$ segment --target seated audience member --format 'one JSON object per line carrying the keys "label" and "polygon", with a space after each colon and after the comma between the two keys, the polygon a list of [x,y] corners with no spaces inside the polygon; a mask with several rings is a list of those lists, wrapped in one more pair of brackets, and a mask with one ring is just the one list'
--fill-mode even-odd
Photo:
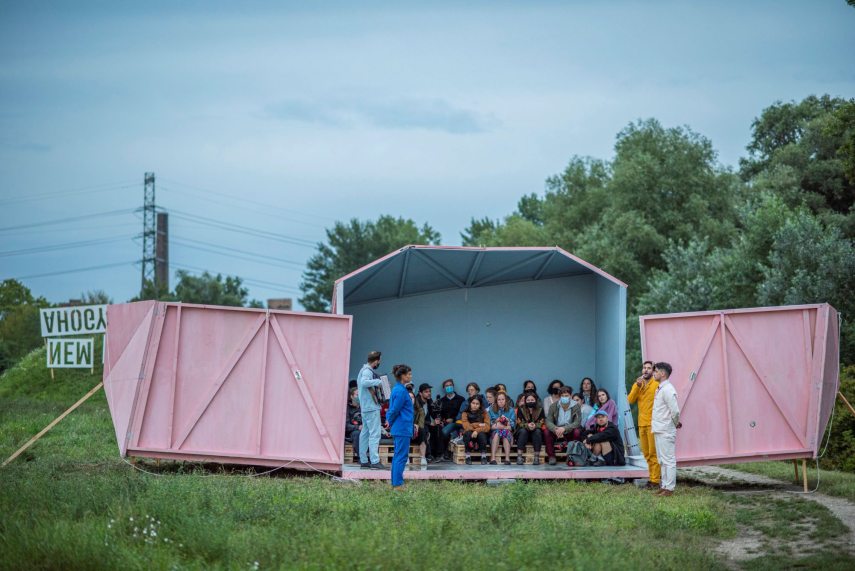
{"label": "seated audience member", "polygon": [[547,393],[543,400],[543,408],[546,413],[553,403],[557,401],[559,397],[559,392],[560,388],[564,386],[563,382],[559,379],[555,379],[550,383],[548,388]]}
{"label": "seated audience member", "polygon": [[431,392],[432,386],[427,383],[422,383],[419,387],[418,394],[415,395],[415,401],[414,406],[422,412],[416,411],[417,425],[419,420],[422,420],[419,431],[423,436],[423,441],[419,438],[420,451],[423,459],[422,464],[433,461],[431,446],[431,428],[437,424],[433,417],[433,412],[431,404]]}
{"label": "seated audience member", "polygon": [[505,452],[505,464],[510,466],[510,451],[513,431],[515,427],[515,412],[509,401],[508,396],[505,392],[499,391],[496,396],[496,401],[493,406],[489,409],[489,414],[491,426],[491,459],[490,464],[497,464],[496,455],[500,442],[503,447]]}
{"label": "seated audience member", "polygon": [[517,429],[515,435],[517,447],[517,464],[521,465],[525,463],[524,455],[526,445],[531,441],[534,451],[533,465],[540,465],[540,454],[543,436],[542,432],[545,425],[544,412],[534,391],[526,391],[523,396],[524,400],[522,405],[517,412]]}
{"label": "seated audience member", "polygon": [[507,393],[507,389],[505,385],[502,383],[497,383],[495,386],[496,392],[503,392]]}
{"label": "seated audience member", "polygon": [[593,456],[592,466],[621,466],[625,465],[624,445],[618,427],[608,420],[608,414],[605,410],[601,409],[595,413],[595,424],[587,433],[584,442],[585,446],[590,450]]}
{"label": "seated audience member", "polygon": [[450,461],[452,456],[449,450],[449,442],[452,437],[456,436],[462,427],[456,423],[457,416],[461,406],[465,399],[461,396],[455,393],[454,383],[453,379],[446,379],[443,383],[443,397],[438,397],[439,405],[439,410],[440,428],[435,432],[437,439],[438,449],[433,451],[435,457],[439,457],[439,452],[441,449],[443,460]]}
{"label": "seated audience member", "polygon": [[349,389],[349,397],[346,414],[345,439],[352,444],[353,452],[353,461],[358,464],[359,452],[359,438],[362,427],[362,418],[359,406],[358,390],[356,386]]}
{"label": "seated audience member", "polygon": [[616,423],[617,421],[617,410],[616,403],[610,399],[610,394],[603,388],[597,390],[597,401],[594,414],[586,421],[584,425],[586,429],[592,429],[596,421],[595,415],[601,411],[605,411],[608,417],[609,422]]}
{"label": "seated audience member", "polygon": [[556,461],[555,452],[555,443],[560,442],[568,442],[581,439],[581,431],[580,426],[581,422],[579,406],[572,400],[570,387],[563,386],[559,392],[559,400],[551,405],[545,419],[546,428],[544,432],[548,461],[550,465],[555,465]]}
{"label": "seated audience member", "polygon": [[594,410],[592,406],[585,404],[581,394],[577,393],[572,397],[575,402],[579,405],[580,409],[580,417],[583,426],[591,416],[592,417]]}
{"label": "seated audience member", "polygon": [[536,385],[533,380],[527,379],[529,380],[524,381],[523,388],[523,392],[518,395],[517,400],[517,406],[519,406],[527,392],[533,392],[540,402],[540,397],[537,393]]}
{"label": "seated audience member", "polygon": [[413,436],[411,440],[411,444],[418,445],[421,457],[420,464],[424,466],[428,464],[427,455],[427,431],[425,428],[426,413],[423,407],[417,403],[413,383],[408,383],[406,386],[413,404],[414,418],[414,427]]}
{"label": "seated audience member", "polygon": [[590,406],[595,407],[597,403],[596,400],[597,388],[592,379],[588,377],[582,379],[580,386],[579,393],[582,397],[584,403]]}
{"label": "seated audience member", "polygon": [[486,410],[487,404],[484,396],[480,394],[480,386],[475,382],[469,382],[466,387],[467,396],[461,405],[459,412],[457,416],[457,421],[459,422],[463,413],[468,409],[468,400],[476,395],[481,402],[481,410]]}
{"label": "seated audience member", "polygon": [[471,464],[471,451],[475,450],[481,453],[481,464],[488,464],[486,452],[488,447],[488,438],[490,431],[490,417],[486,409],[482,408],[482,404],[477,395],[470,397],[467,401],[468,408],[462,415],[461,419],[463,430],[463,438],[465,450],[465,462],[467,465]]}

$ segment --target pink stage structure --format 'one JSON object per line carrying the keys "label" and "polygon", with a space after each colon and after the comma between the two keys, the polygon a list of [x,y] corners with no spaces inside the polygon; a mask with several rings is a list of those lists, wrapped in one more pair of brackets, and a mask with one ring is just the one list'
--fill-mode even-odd
{"label": "pink stage structure", "polygon": [[[414,367],[416,382],[428,381],[436,387],[450,368],[461,389],[468,380],[505,382],[514,395],[525,378],[538,378],[542,389],[550,378],[563,378],[574,385],[587,374],[608,388],[618,404],[620,424],[629,453],[625,467],[568,469],[562,466],[464,466],[441,464],[406,471],[406,479],[489,479],[646,478],[646,465],[636,449],[635,432],[623,382],[626,284],[558,248],[454,248],[408,246],[336,281],[334,315],[148,301],[109,306],[104,371],[104,385],[121,456],[323,470],[361,479],[390,478],[387,471],[360,470],[343,457],[347,380],[354,377],[368,349],[384,350],[384,369],[402,360]],[[641,318],[643,357],[670,362],[684,417],[677,450],[680,465],[816,457],[838,387],[838,316],[831,306],[826,304],[645,316]],[[529,362],[540,368],[531,377]],[[446,355],[447,366],[435,356]]]}
{"label": "pink stage structure", "polygon": [[143,457],[330,470],[340,470],[342,463],[346,395],[342,385],[347,376],[347,351],[350,343],[351,317],[147,301],[109,306],[104,372],[104,385],[121,455]]}
{"label": "pink stage structure", "polygon": [[670,362],[674,368],[671,380],[677,390],[683,427],[677,438],[677,465],[697,465],[816,457],[839,388],[839,320],[837,311],[828,304],[819,304],[641,316],[642,351],[645,359]]}

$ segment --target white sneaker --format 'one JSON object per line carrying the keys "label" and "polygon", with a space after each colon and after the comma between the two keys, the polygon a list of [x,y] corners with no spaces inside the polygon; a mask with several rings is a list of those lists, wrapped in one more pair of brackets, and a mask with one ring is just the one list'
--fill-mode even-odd
{"label": "white sneaker", "polygon": [[427,466],[428,464],[428,462],[426,458],[422,457],[420,461],[420,465],[423,466]]}
{"label": "white sneaker", "polygon": [[458,445],[463,444],[463,440],[462,436],[458,436],[460,437],[456,437],[450,441],[455,445]]}

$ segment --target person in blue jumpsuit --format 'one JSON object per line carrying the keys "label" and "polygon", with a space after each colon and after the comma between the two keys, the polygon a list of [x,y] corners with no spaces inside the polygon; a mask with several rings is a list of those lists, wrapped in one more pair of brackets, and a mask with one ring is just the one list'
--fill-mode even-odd
{"label": "person in blue jumpsuit", "polygon": [[404,483],[403,473],[407,465],[411,439],[414,431],[414,407],[413,402],[405,385],[412,380],[412,370],[409,366],[402,364],[393,367],[393,374],[398,382],[391,391],[390,402],[386,415],[386,419],[390,426],[390,432],[394,440],[394,452],[391,469],[391,484],[394,490],[402,490]]}

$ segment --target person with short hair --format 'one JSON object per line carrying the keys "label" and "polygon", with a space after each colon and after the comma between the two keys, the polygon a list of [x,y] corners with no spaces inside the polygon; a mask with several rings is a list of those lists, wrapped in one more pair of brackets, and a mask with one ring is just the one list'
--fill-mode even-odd
{"label": "person with short hair", "polygon": [[545,418],[543,410],[535,391],[529,390],[523,394],[523,404],[518,408],[517,417],[517,428],[515,436],[517,445],[517,465],[525,464],[524,455],[526,446],[530,440],[534,450],[533,465],[540,465],[540,454],[543,437],[543,429],[545,425]]}
{"label": "person with short hair", "polygon": [[404,483],[403,474],[408,461],[410,445],[414,429],[414,415],[413,400],[405,387],[412,379],[412,370],[408,365],[400,364],[393,367],[393,374],[397,381],[391,392],[387,414],[387,419],[390,426],[390,432],[394,440],[394,450],[391,471],[391,483],[393,490],[403,490]]}
{"label": "person with short hair", "polygon": [[563,380],[555,379],[548,385],[547,394],[543,399],[543,409],[547,413],[553,403],[558,401],[560,388],[564,386]]}
{"label": "person with short hair", "polygon": [[607,411],[600,409],[595,414],[595,425],[588,431],[583,443],[591,452],[594,459],[591,466],[621,466],[625,465],[624,445],[621,437],[619,428],[613,422],[609,421]]}
{"label": "person with short hair", "polygon": [[382,382],[376,371],[380,364],[382,354],[378,351],[371,351],[368,355],[366,364],[364,364],[359,373],[357,379],[358,394],[363,423],[363,428],[360,434],[359,445],[360,464],[362,468],[385,469],[379,458],[379,448],[381,428],[380,398],[377,393],[380,389]]}
{"label": "person with short hair", "polygon": [[579,405],[580,409],[580,417],[584,423],[589,417],[593,415],[594,409],[589,405],[585,404],[581,394],[577,393],[572,395],[573,400]]}
{"label": "person with short hair", "polygon": [[601,410],[605,411],[610,422],[617,423],[617,408],[615,402],[611,399],[607,390],[603,388],[597,389],[597,402],[594,408],[594,413],[583,423],[586,430],[591,429],[596,423],[595,415]]}
{"label": "person with short hair", "polygon": [[471,465],[471,451],[477,451],[481,453],[481,464],[488,464],[486,452],[488,447],[488,436],[490,432],[490,417],[488,411],[482,407],[481,400],[475,396],[470,397],[467,401],[468,408],[461,417],[465,455],[465,464]]}
{"label": "person with short hair", "polygon": [[357,463],[359,456],[359,438],[362,427],[362,415],[359,407],[358,388],[354,386],[348,390],[349,396],[347,405],[345,431],[345,439],[351,443],[353,451],[353,461]]}
{"label": "person with short hair", "polygon": [[444,394],[440,399],[440,416],[442,428],[438,432],[439,445],[443,453],[443,460],[450,461],[452,457],[449,448],[449,441],[463,428],[456,421],[461,405],[465,400],[463,396],[455,394],[454,380],[449,378],[442,382],[442,386]]}
{"label": "person with short hair", "polygon": [[419,427],[417,436],[414,441],[419,445],[421,456],[421,465],[426,465],[433,460],[430,448],[430,429],[433,424],[431,401],[431,392],[432,386],[427,383],[421,383],[418,388],[418,394],[414,396],[415,418],[415,424]]}
{"label": "person with short hair", "polygon": [[556,465],[555,446],[556,442],[570,442],[581,438],[581,421],[579,407],[571,398],[571,387],[563,386],[559,391],[559,400],[553,403],[546,415],[545,421],[546,427],[545,435],[546,439],[546,449],[549,465]]}
{"label": "person with short hair", "polygon": [[660,466],[658,462],[654,436],[651,429],[653,404],[656,391],[659,384],[653,377],[654,362],[650,361],[644,361],[641,375],[636,379],[628,396],[628,403],[638,405],[638,424],[639,442],[642,453],[647,462],[649,473],[649,480],[646,487],[656,489],[660,488],[661,475]]}
{"label": "person with short hair", "polygon": [[669,380],[672,370],[671,364],[665,362],[659,362],[654,366],[653,377],[658,381],[659,385],[654,397],[651,424],[651,429],[654,435],[657,458],[661,468],[661,487],[657,494],[663,496],[672,496],[676,485],[677,468],[676,461],[676,440],[677,430],[681,428],[680,411],[676,389]]}
{"label": "person with short hair", "polygon": [[462,426],[461,419],[462,414],[468,409],[468,403],[470,398],[477,396],[481,403],[481,410],[487,410],[487,404],[484,396],[480,392],[480,386],[474,381],[467,384],[466,389],[467,395],[461,405],[458,415],[456,419]]}

